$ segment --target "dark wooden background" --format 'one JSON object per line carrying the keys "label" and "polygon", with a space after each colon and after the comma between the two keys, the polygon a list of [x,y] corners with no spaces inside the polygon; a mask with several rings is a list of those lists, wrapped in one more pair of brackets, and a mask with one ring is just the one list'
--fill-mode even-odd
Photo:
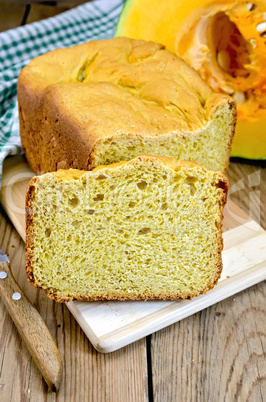
{"label": "dark wooden background", "polygon": [[[9,254],[14,275],[22,288],[40,312],[59,348],[64,364],[63,382],[57,396],[48,390],[18,333],[3,304],[0,299],[0,401],[30,401],[34,402],[45,401],[97,402],[102,401],[123,402],[154,401],[158,402],[181,401],[223,402],[242,401],[262,402],[266,397],[266,365],[265,361],[266,341],[266,283],[261,283],[196,314],[120,350],[106,355],[96,352],[71,314],[64,304],[55,304],[40,291],[33,289],[27,281],[24,269],[24,244],[2,209],[0,207],[0,244],[5,252]],[[233,162],[229,168],[228,175],[231,186],[231,198],[266,230],[266,172],[262,165],[245,164]],[[55,15],[83,2],[82,1],[33,2],[19,1],[0,2],[0,32],[8,29]]]}

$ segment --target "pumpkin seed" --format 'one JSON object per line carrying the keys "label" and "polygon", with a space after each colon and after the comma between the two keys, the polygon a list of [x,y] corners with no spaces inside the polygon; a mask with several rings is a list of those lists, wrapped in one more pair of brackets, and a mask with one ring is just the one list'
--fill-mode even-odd
{"label": "pumpkin seed", "polygon": [[242,103],[244,103],[246,99],[244,93],[240,91],[236,91],[233,96],[237,103],[237,104]]}
{"label": "pumpkin seed", "polygon": [[253,11],[256,7],[256,5],[250,2],[249,1],[246,5],[249,11]]}
{"label": "pumpkin seed", "polygon": [[233,88],[232,88],[228,85],[224,84],[226,85],[221,85],[220,87],[224,93],[225,92],[227,94],[231,95],[235,92]]}
{"label": "pumpkin seed", "polygon": [[262,33],[265,31],[266,31],[266,22],[263,22],[259,23],[256,27],[257,32]]}
{"label": "pumpkin seed", "polygon": [[230,63],[230,56],[228,52],[224,50],[222,50],[218,52],[217,57],[217,61],[221,68],[226,71],[228,70]]}

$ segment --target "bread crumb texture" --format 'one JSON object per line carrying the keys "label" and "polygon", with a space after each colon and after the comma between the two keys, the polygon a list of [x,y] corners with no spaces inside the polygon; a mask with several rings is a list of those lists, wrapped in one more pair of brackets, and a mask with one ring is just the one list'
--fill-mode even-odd
{"label": "bread crumb texture", "polygon": [[229,160],[230,148],[235,125],[236,113],[234,100],[227,95],[215,94],[193,69],[175,55],[164,49],[164,46],[156,43],[126,38],[113,38],[108,40],[94,41],[70,48],[54,50],[33,60],[21,72],[18,83],[18,93],[21,139],[29,162],[35,172],[55,171],[61,168],[75,168],[88,170],[102,164],[108,164],[124,160],[129,160],[143,153],[169,156],[198,162],[211,170],[225,171]]}
{"label": "bread crumb texture", "polygon": [[219,278],[222,268],[221,252],[222,248],[222,210],[226,200],[228,189],[228,181],[220,172],[209,172],[201,166],[189,162],[177,161],[172,158],[158,158],[147,155],[142,155],[132,160],[111,166],[103,166],[91,172],[82,172],[74,170],[56,172],[33,178],[29,185],[27,197],[26,268],[29,281],[35,286],[44,289],[49,297],[61,302],[74,299],[89,300],[186,299],[204,293],[215,285]]}

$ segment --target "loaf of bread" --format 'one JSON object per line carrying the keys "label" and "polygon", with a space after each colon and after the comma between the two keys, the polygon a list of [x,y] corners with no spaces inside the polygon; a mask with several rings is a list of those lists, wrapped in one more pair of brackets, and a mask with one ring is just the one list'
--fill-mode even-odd
{"label": "loaf of bread", "polygon": [[235,101],[227,95],[214,93],[195,71],[179,58],[156,43],[124,38],[112,38],[114,39],[94,41],[74,47],[52,51],[33,60],[21,72],[18,82],[18,95],[21,139],[29,164],[36,173],[41,173],[71,168],[89,170],[101,164],[108,164],[131,159],[143,153],[173,157],[196,162],[211,170],[224,172],[228,165],[232,138],[234,133],[236,117]]}
{"label": "loaf of bread", "polygon": [[49,297],[60,302],[76,299],[81,300],[129,300],[166,299],[170,300],[192,298],[209,290],[218,282],[222,268],[222,210],[226,201],[228,189],[228,181],[222,173],[209,171],[197,164],[172,158],[141,155],[132,160],[107,166],[100,166],[92,171],[62,170],[32,178],[27,191],[26,269],[29,281],[35,286],[44,289]]}

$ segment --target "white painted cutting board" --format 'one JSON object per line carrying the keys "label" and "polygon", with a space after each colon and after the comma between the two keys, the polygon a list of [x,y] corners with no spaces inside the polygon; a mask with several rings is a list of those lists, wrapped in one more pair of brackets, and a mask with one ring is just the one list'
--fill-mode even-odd
{"label": "white painted cutting board", "polygon": [[[180,301],[135,301],[121,302],[117,301],[107,302],[79,302],[73,301],[66,304],[96,349],[101,352],[111,352],[182,319],[241,291],[261,281],[266,279],[266,232],[233,203],[229,201],[224,212],[224,229],[223,274],[216,287],[207,293],[192,300]],[[28,183],[33,174],[23,156],[10,157],[5,163],[1,195],[2,204],[21,237],[25,240],[25,196]]]}

